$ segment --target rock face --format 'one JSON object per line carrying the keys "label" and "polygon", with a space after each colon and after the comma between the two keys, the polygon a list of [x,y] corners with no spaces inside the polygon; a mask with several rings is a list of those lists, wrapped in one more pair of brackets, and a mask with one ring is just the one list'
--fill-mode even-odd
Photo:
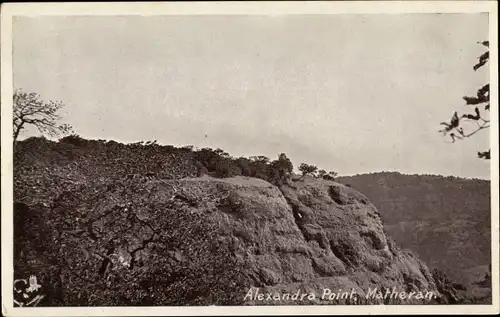
{"label": "rock face", "polygon": [[[15,269],[16,279],[35,274],[46,295],[41,305],[102,306],[125,305],[222,305],[399,303],[414,304],[436,303],[439,299],[425,300],[419,299],[399,300],[364,297],[370,289],[396,289],[401,292],[428,291],[440,296],[428,268],[412,254],[397,247],[385,233],[378,212],[365,196],[353,189],[335,182],[308,178],[295,179],[279,188],[259,179],[243,177],[220,179],[206,177],[175,180],[140,179],[82,182],[61,192],[50,203],[35,201],[28,202],[18,201],[15,205]],[[316,297],[300,300],[261,300],[247,294],[257,287],[261,293],[314,293]],[[323,289],[350,291],[355,290],[360,299],[321,300]]]}

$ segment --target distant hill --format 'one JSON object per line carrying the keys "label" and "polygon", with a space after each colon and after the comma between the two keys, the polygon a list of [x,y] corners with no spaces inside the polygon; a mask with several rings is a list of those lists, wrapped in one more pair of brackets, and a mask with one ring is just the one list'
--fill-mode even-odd
{"label": "distant hill", "polygon": [[491,261],[490,180],[467,179],[429,175],[406,175],[395,172],[382,172],[337,178],[339,182],[350,185],[367,196],[380,212],[387,231],[399,245],[415,252],[432,268],[440,268],[455,280],[466,285],[472,284],[483,278]]}

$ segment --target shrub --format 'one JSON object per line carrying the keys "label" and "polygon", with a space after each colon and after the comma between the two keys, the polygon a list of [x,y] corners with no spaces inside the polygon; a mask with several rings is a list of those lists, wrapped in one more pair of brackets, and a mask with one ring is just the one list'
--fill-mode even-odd
{"label": "shrub", "polygon": [[317,166],[311,165],[304,163],[302,163],[299,167],[299,171],[301,171],[303,176],[308,175],[316,176],[315,175],[316,171],[317,173],[318,168]]}
{"label": "shrub", "polygon": [[229,154],[219,149],[214,150],[210,148],[203,148],[203,149],[196,151],[194,156],[196,161],[206,168],[207,171],[214,173],[216,177],[230,177],[242,174],[242,169],[239,164],[238,160],[235,160],[229,156]]}
{"label": "shrub", "polygon": [[331,181],[335,180],[335,179],[338,174],[336,172],[332,171],[329,171],[331,172],[327,172],[329,173],[325,175],[324,174],[323,179],[328,180],[333,180]]}
{"label": "shrub", "polygon": [[278,159],[270,163],[268,171],[269,173],[269,181],[274,184],[279,185],[287,182],[291,175],[293,171],[293,165],[289,158],[287,158],[285,154],[281,153],[278,158]]}
{"label": "shrub", "polygon": [[71,135],[64,137],[59,140],[60,143],[64,143],[71,144],[77,146],[81,146],[85,145],[88,141],[76,134],[71,134]]}
{"label": "shrub", "polygon": [[251,167],[251,171],[249,176],[267,180],[269,175],[269,158],[268,158],[264,156],[254,156],[250,157],[251,162],[250,167]]}
{"label": "shrub", "polygon": [[246,176],[251,176],[252,172],[252,162],[250,159],[243,157],[241,157],[237,159],[236,158],[235,162],[240,169],[241,171],[241,175]]}
{"label": "shrub", "polygon": [[241,170],[236,163],[232,159],[228,158],[218,158],[220,159],[216,160],[215,167],[215,176],[223,178],[241,175]]}

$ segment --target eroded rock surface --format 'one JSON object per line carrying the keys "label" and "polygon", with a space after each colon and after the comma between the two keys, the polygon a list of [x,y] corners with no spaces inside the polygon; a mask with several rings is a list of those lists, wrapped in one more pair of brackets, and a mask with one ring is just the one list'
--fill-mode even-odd
{"label": "eroded rock surface", "polygon": [[[353,189],[331,181],[304,178],[279,188],[259,179],[243,177],[219,179],[206,177],[176,180],[125,179],[118,181],[82,184],[61,193],[50,203],[25,204],[19,201],[15,207],[16,233],[16,275],[38,274],[41,285],[46,285],[45,305],[214,305],[345,303],[341,301],[330,302],[317,300],[266,302],[244,299],[251,287],[274,293],[314,292],[320,296],[323,288],[353,290],[362,296],[371,288],[396,288],[402,291],[431,291],[439,295],[428,268],[412,254],[401,250],[385,235],[379,213],[366,197]],[[371,303],[388,303],[383,300],[371,300]],[[404,303],[425,303],[420,300]]]}

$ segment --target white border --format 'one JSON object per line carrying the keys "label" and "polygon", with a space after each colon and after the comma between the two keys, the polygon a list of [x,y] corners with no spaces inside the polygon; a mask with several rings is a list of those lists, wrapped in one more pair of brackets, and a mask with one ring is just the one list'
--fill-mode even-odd
{"label": "white border", "polygon": [[188,315],[251,315],[292,314],[296,315],[373,314],[487,314],[499,313],[499,216],[499,196],[498,120],[493,119],[490,131],[491,135],[492,237],[492,255],[493,305],[411,305],[385,306],[381,305],[365,306],[263,306],[145,307],[108,307],[76,308],[72,307],[56,308],[14,308],[12,297],[13,268],[12,261],[12,154],[12,79],[12,16],[73,15],[97,15],[101,16],[132,15],[274,15],[301,14],[354,14],[446,13],[462,13],[489,12],[490,30],[490,60],[491,118],[498,118],[498,56],[498,22],[496,1],[379,1],[265,2],[188,2],[122,3],[118,2],[98,3],[2,3],[1,10],[1,138],[2,158],[1,162],[2,240],[2,314],[8,316],[100,316],[119,315],[123,316]]}

